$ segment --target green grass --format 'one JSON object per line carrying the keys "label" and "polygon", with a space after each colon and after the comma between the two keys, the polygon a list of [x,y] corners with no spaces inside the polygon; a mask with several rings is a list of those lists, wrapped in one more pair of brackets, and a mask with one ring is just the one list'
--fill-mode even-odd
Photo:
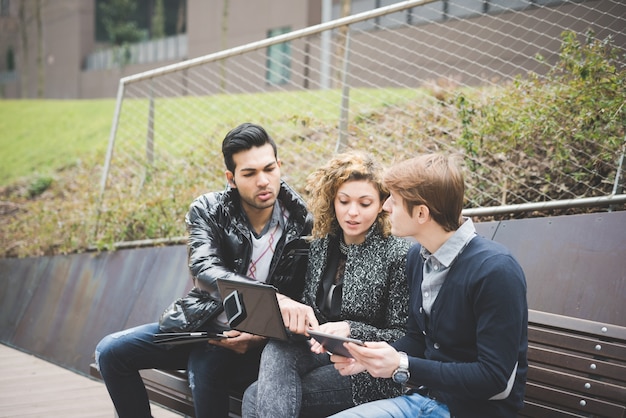
{"label": "green grass", "polygon": [[[115,107],[115,99],[97,100],[0,100],[0,187],[10,185],[22,179],[34,179],[53,176],[56,172],[85,160],[99,164],[103,163]],[[278,93],[265,93],[241,95],[218,95],[214,97],[160,99],[158,103],[157,122],[160,115],[182,106],[206,108],[206,115],[220,115],[220,109],[232,109],[229,113],[222,113],[219,118],[204,118],[194,121],[195,127],[204,132],[216,131],[215,123],[221,126],[235,126],[240,120],[247,119],[276,121],[303,107],[302,103],[319,100],[333,104],[313,115],[306,112],[300,116],[306,118],[311,117],[318,122],[333,122],[339,118],[340,92],[336,90]],[[353,89],[351,100],[354,108],[366,113],[369,108],[374,109],[399,100],[409,100],[415,97],[416,89]],[[144,117],[147,113],[147,101],[126,101],[120,124],[124,124],[124,115],[135,112]],[[274,134],[279,137],[286,134],[289,124],[282,123]],[[358,103],[367,103],[362,106],[354,106]],[[242,109],[241,114],[233,110]]]}
{"label": "green grass", "polygon": [[5,186],[25,177],[51,176],[55,171],[75,164],[82,159],[105,154],[115,106],[114,99],[99,100],[0,100],[0,186]]}

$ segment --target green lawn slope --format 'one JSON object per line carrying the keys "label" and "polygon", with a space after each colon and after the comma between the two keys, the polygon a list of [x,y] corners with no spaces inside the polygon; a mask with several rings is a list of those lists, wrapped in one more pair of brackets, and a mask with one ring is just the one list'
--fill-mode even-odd
{"label": "green lawn slope", "polygon": [[115,106],[114,99],[100,100],[0,100],[0,186],[6,186],[26,177],[46,177],[65,167],[71,166],[83,159],[103,155],[106,149]]}

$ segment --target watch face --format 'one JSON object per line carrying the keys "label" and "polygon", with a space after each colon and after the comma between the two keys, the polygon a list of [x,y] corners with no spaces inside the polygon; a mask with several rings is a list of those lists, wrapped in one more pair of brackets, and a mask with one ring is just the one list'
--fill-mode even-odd
{"label": "watch face", "polygon": [[409,378],[409,375],[407,371],[399,370],[397,370],[393,375],[392,377],[393,381],[400,384],[406,384]]}

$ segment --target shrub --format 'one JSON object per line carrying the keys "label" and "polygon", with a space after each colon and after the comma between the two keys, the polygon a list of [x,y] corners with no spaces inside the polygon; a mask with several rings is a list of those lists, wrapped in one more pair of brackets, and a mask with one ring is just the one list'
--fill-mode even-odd
{"label": "shrub", "polygon": [[[588,33],[585,43],[580,42],[573,32],[564,32],[558,62],[543,76],[534,73],[525,78],[517,77],[513,83],[498,90],[497,94],[479,103],[463,96],[457,98],[458,116],[463,132],[460,141],[471,161],[470,168],[479,177],[488,176],[494,166],[507,164],[509,176],[501,181],[502,195],[508,195],[501,203],[522,203],[611,194],[611,185],[602,180],[615,177],[615,163],[625,136],[626,114],[624,103],[626,96],[626,70],[616,68],[615,59],[620,51],[613,44],[611,38],[601,40],[593,39],[593,33]],[[544,187],[554,183],[558,187]],[[478,202],[485,206],[490,202]]]}
{"label": "shrub", "polygon": [[29,198],[33,198],[40,195],[48,189],[51,185],[54,180],[50,177],[45,176],[41,177],[37,177],[29,186],[28,189],[28,194]]}

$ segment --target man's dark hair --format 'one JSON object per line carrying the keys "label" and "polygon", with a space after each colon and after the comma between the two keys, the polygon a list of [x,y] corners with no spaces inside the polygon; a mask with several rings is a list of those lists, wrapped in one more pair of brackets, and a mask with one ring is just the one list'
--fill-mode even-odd
{"label": "man's dark hair", "polygon": [[233,159],[233,155],[239,152],[251,149],[253,147],[259,147],[269,143],[273,148],[275,157],[277,157],[277,147],[273,139],[267,133],[264,128],[258,125],[250,123],[244,123],[229,131],[223,140],[222,151],[226,168],[230,171],[234,173],[236,167]]}

